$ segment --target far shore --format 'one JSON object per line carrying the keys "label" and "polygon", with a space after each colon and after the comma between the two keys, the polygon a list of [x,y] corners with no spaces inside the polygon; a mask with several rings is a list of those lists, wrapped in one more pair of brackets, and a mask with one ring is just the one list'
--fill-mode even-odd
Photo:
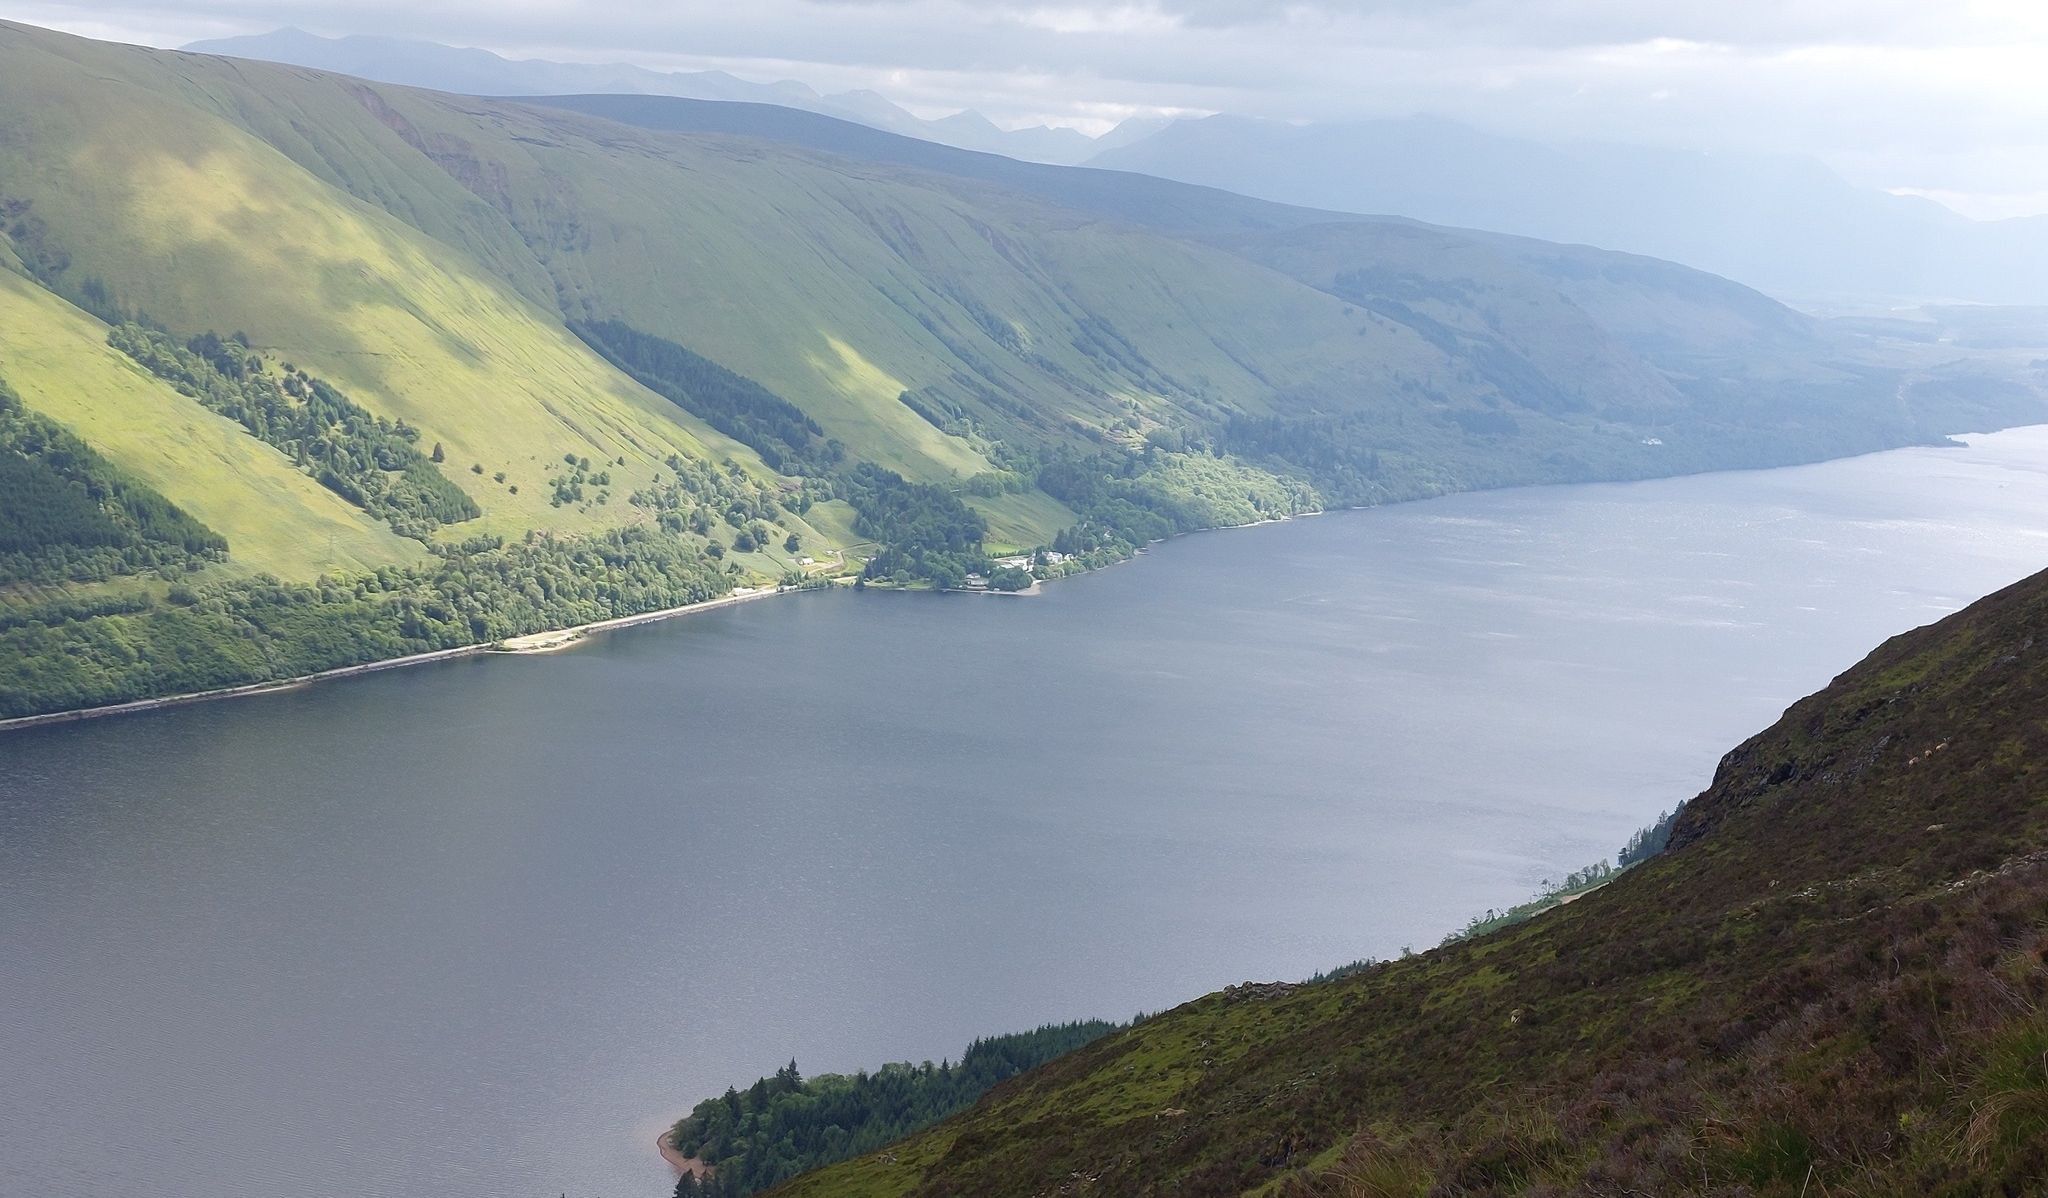
{"label": "far shore", "polygon": [[[786,593],[774,585],[756,589],[740,588],[731,594],[703,602],[509,638],[496,642],[456,647],[353,665],[296,677],[43,714],[0,719],[0,733],[32,727],[140,713],[204,702],[285,692],[324,681],[486,654],[529,655],[553,653],[573,648],[595,634],[675,618]],[[1016,592],[946,588],[943,593],[977,594],[1028,597],[1039,595],[1048,580],[1034,579],[1032,586]],[[1209,532],[1258,527],[1325,513],[1318,510],[1194,532]],[[1136,554],[1143,555],[1150,546],[1139,547]]]}
{"label": "far shore", "polygon": [[571,647],[595,634],[669,619],[774,596],[783,592],[773,586],[759,589],[739,588],[729,595],[698,603],[506,639],[492,644],[475,647],[477,652],[516,654],[550,653]]}
{"label": "far shore", "polygon": [[463,646],[380,660],[295,677],[205,691],[158,697],[102,706],[0,720],[0,733],[39,726],[132,714],[204,702],[277,693],[299,689],[318,682],[486,654],[525,654],[553,652],[573,646],[593,634],[665,620],[782,594],[773,586],[755,590],[744,590],[703,602],[523,636],[499,642]]}

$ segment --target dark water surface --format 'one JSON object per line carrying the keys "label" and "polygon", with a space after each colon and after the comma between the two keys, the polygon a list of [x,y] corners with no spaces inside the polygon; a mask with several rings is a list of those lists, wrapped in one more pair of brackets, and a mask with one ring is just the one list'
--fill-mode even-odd
{"label": "dark water surface", "polygon": [[1351,959],[1429,945],[1477,910],[1522,899],[1540,880],[1611,853],[1630,831],[1703,786],[1720,754],[1883,640],[2048,564],[2048,429],[1977,438],[1969,451],[1912,450],[1806,468],[1621,485],[1497,492],[1179,540],[1136,562],[1020,599],[836,593],[781,598],[610,635],[564,655],[459,661],[245,700],[0,736],[0,1192],[51,1198],[136,1194],[197,1198],[658,1196],[670,1184],[650,1141],[692,1102],[796,1058],[807,1072],[956,1055],[971,1037],[1088,1015],[1122,1018],[1244,979],[1295,978]]}

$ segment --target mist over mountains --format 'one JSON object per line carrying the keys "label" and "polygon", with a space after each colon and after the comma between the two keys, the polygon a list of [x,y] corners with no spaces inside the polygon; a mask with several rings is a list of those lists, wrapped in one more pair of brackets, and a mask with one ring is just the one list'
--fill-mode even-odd
{"label": "mist over mountains", "polygon": [[801,82],[755,83],[719,71],[666,73],[638,67],[507,59],[487,51],[385,37],[326,38],[290,28],[261,35],[195,42],[186,49],[330,70],[379,81],[482,96],[631,94],[767,104],[813,112],[928,141],[1035,162],[1139,172],[1289,204],[1348,213],[1380,214],[1649,255],[1704,269],[1812,308],[1908,306],[1924,303],[2048,304],[2048,217],[1976,222],[1929,200],[1854,186],[1813,157],[1719,154],[1620,143],[1545,141],[1496,134],[1433,116],[1307,125],[1223,115],[1199,119],[1132,118],[1098,139],[1069,128],[1002,129],[973,110],[925,120],[870,90],[825,95]]}
{"label": "mist over mountains", "polygon": [[1101,151],[1089,165],[1158,175],[1283,202],[1353,212],[1403,215],[1425,221],[1577,243],[1671,259],[1804,303],[1950,301],[2028,305],[2048,299],[2048,220],[2033,217],[1990,222],[1970,220],[1930,200],[1853,186],[1815,158],[1717,154],[1594,142],[1546,143],[1491,134],[1452,121],[1424,118],[1299,126],[1230,116],[1174,123],[1139,142]]}
{"label": "mist over mountains", "polygon": [[1005,131],[977,112],[965,111],[937,119],[922,119],[875,92],[864,90],[826,94],[798,81],[752,82],[721,71],[663,72],[625,64],[593,64],[509,59],[482,49],[452,47],[427,41],[377,36],[322,37],[292,27],[265,34],[198,41],[183,48],[191,52],[239,57],[337,72],[376,81],[479,96],[594,94],[638,94],[771,104],[839,117],[881,129],[948,145],[1043,162],[1071,164],[1164,127],[1166,120],[1139,119],[1099,140],[1070,128],[1039,127]]}

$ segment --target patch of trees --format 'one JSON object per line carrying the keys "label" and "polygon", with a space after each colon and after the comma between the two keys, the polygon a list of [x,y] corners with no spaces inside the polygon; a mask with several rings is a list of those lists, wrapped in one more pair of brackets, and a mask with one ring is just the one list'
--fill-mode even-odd
{"label": "patch of trees", "polygon": [[1470,436],[1511,436],[1519,431],[1520,425],[1510,414],[1495,409],[1479,408],[1453,410],[1448,415],[1449,419]]}
{"label": "patch of trees", "polygon": [[741,467],[729,460],[719,464],[672,455],[665,462],[672,475],[657,475],[649,486],[635,491],[627,498],[631,505],[655,513],[657,524],[668,531],[708,536],[721,522],[737,530],[762,522],[779,523],[783,512],[805,513],[816,502],[832,497],[830,480],[808,479],[794,495],[782,496],[749,477]]}
{"label": "patch of trees", "polygon": [[987,529],[983,518],[946,487],[909,482],[894,472],[863,462],[840,478],[839,490],[856,511],[855,532],[881,544],[883,549],[863,567],[862,579],[926,580],[943,587],[959,587],[970,572],[978,572],[987,565],[982,543]]}
{"label": "patch of trees", "polygon": [[226,557],[227,541],[143,483],[119,469],[57,423],[28,410],[4,381],[0,381],[0,586],[27,582],[92,581],[149,571],[171,572]]}
{"label": "patch of trees", "polygon": [[1151,445],[1141,454],[1107,451],[1085,456],[1062,452],[1041,464],[1037,477],[1040,488],[1074,508],[1083,519],[1056,536],[1052,548],[1091,565],[1133,552],[1139,546],[1180,532],[1245,524],[1319,509],[1322,501],[1313,488],[1298,480],[1283,478],[1226,457],[1204,452],[1172,453]]}
{"label": "patch of trees", "polygon": [[12,611],[0,623],[0,717],[28,715],[281,679],[420,652],[486,643],[519,635],[701,602],[729,591],[729,578],[692,543],[649,528],[628,528],[590,537],[560,538],[530,533],[520,542],[482,536],[457,547],[435,547],[436,560],[418,568],[387,567],[358,576],[297,585],[266,578],[173,586],[166,600],[125,598],[99,603],[68,602]]}
{"label": "patch of trees", "polygon": [[45,222],[33,212],[31,202],[22,198],[0,196],[0,232],[13,248],[17,259],[32,277],[49,289],[110,324],[126,319],[104,281],[96,277],[88,277],[74,283],[69,273],[72,262],[70,255],[51,235]]}
{"label": "patch of trees", "polygon": [[[590,457],[567,453],[562,458],[562,470],[552,478],[551,506],[560,507],[581,503],[586,499],[586,483],[595,491],[595,503],[602,505],[609,503],[611,479],[609,468],[602,467],[594,469]],[[479,465],[475,470],[482,473]]]}
{"label": "patch of trees", "polygon": [[1358,506],[1381,501],[1388,493],[1383,481],[1384,466],[1374,437],[1376,421],[1362,412],[1345,415],[1316,415],[1294,418],[1232,414],[1215,435],[1218,448],[1247,460],[1281,462],[1307,473],[1315,486],[1333,505]]}
{"label": "patch of trees", "polygon": [[802,1078],[794,1061],[745,1090],[728,1089],[724,1096],[700,1103],[669,1135],[672,1147],[712,1167],[710,1178],[683,1177],[674,1192],[680,1198],[741,1198],[812,1169],[871,1152],[967,1107],[997,1083],[1079,1048],[1119,1028],[1105,1021],[1043,1026],[1035,1031],[975,1041],[957,1063],[889,1064],[873,1072]]}
{"label": "patch of trees", "polygon": [[898,400],[935,428],[948,435],[966,439],[974,437],[979,431],[967,409],[936,388],[928,387],[917,391],[906,390],[900,393]]}
{"label": "patch of trees", "polygon": [[615,320],[570,322],[569,328],[600,354],[645,386],[755,450],[773,469],[791,474],[822,474],[830,472],[846,455],[840,442],[825,438],[819,425],[798,407],[758,383],[680,345]]}
{"label": "patch of trees", "polygon": [[1617,855],[1617,865],[1627,868],[1660,854],[1668,846],[1674,826],[1685,805],[1680,803],[1652,824],[1634,833]]}
{"label": "patch of trees", "polygon": [[958,493],[986,498],[992,498],[1011,493],[1025,493],[1033,487],[1031,476],[1008,470],[999,469],[979,472],[958,483]]}
{"label": "patch of trees", "polygon": [[420,432],[401,421],[391,422],[357,405],[331,384],[287,365],[274,375],[242,338],[225,339],[210,331],[182,343],[166,332],[133,322],[114,326],[107,342],[203,405],[242,424],[248,432],[290,456],[299,468],[347,501],[387,523],[401,535],[426,540],[438,526],[475,519],[482,511],[416,447]]}
{"label": "patch of trees", "polygon": [[1636,831],[1616,855],[1614,863],[1596,862],[1566,875],[1562,881],[1544,880],[1538,894],[1527,901],[1504,910],[1489,910],[1446,938],[1446,944],[1469,939],[1526,921],[1564,902],[1604,885],[1622,873],[1663,852],[1668,845],[1674,825],[1685,804],[1681,803],[1649,825]]}
{"label": "patch of trees", "polygon": [[[655,522],[670,532],[692,532],[706,538],[722,522],[733,529],[733,547],[745,554],[739,536],[765,548],[771,540],[768,524],[779,524],[783,512],[808,513],[813,503],[831,499],[830,479],[806,479],[801,488],[785,497],[756,481],[731,460],[719,465],[672,455],[667,459],[672,476],[656,475],[651,484],[636,490],[626,501],[655,515]],[[725,553],[724,546],[715,544],[715,556]]]}

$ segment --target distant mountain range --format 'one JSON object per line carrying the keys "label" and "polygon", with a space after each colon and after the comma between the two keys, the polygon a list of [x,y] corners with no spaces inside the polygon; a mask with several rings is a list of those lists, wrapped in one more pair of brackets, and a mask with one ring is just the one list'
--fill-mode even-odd
{"label": "distant mountain range", "polygon": [[631,66],[510,60],[482,50],[379,37],[327,38],[287,28],[266,34],[193,43],[187,50],[313,67],[380,81],[481,96],[630,94],[769,104],[827,115],[923,140],[1035,162],[1133,171],[1315,209],[1389,215],[1637,253],[1684,263],[1812,307],[1948,303],[2048,304],[2048,217],[1976,222],[1928,200],[1854,186],[1815,159],[1789,156],[1710,154],[1625,144],[1543,141],[1497,135],[1436,117],[1301,125],[1224,115],[1192,120],[1132,119],[1099,139],[1063,127],[1003,130],[975,111],[924,120],[870,90],[825,95],[800,82],[753,83],[721,72],[664,73]]}
{"label": "distant mountain range", "polygon": [[2048,302],[2048,217],[1976,222],[1931,201],[1853,186],[1814,158],[1713,154],[1596,142],[1548,143],[1489,134],[1451,121],[1427,118],[1305,125],[1218,116],[1176,123],[1136,142],[1102,149],[1088,164],[1189,181],[1283,202],[1356,212],[1397,214],[1435,223],[1521,234],[1668,258],[1800,301],[1888,300],[2029,304]]}
{"label": "distant mountain range", "polygon": [[616,93],[772,104],[835,116],[878,128],[952,146],[1049,163],[1076,164],[1097,153],[1152,133],[1171,122],[1164,119],[1134,119],[1098,140],[1071,128],[1037,127],[1005,131],[979,113],[968,110],[938,119],[923,119],[870,90],[823,94],[800,81],[751,82],[721,71],[661,72],[625,64],[588,64],[509,59],[481,49],[458,48],[425,41],[373,36],[321,37],[292,27],[264,34],[197,41],[183,48],[187,51],[309,67],[377,81],[480,96],[514,96]]}

